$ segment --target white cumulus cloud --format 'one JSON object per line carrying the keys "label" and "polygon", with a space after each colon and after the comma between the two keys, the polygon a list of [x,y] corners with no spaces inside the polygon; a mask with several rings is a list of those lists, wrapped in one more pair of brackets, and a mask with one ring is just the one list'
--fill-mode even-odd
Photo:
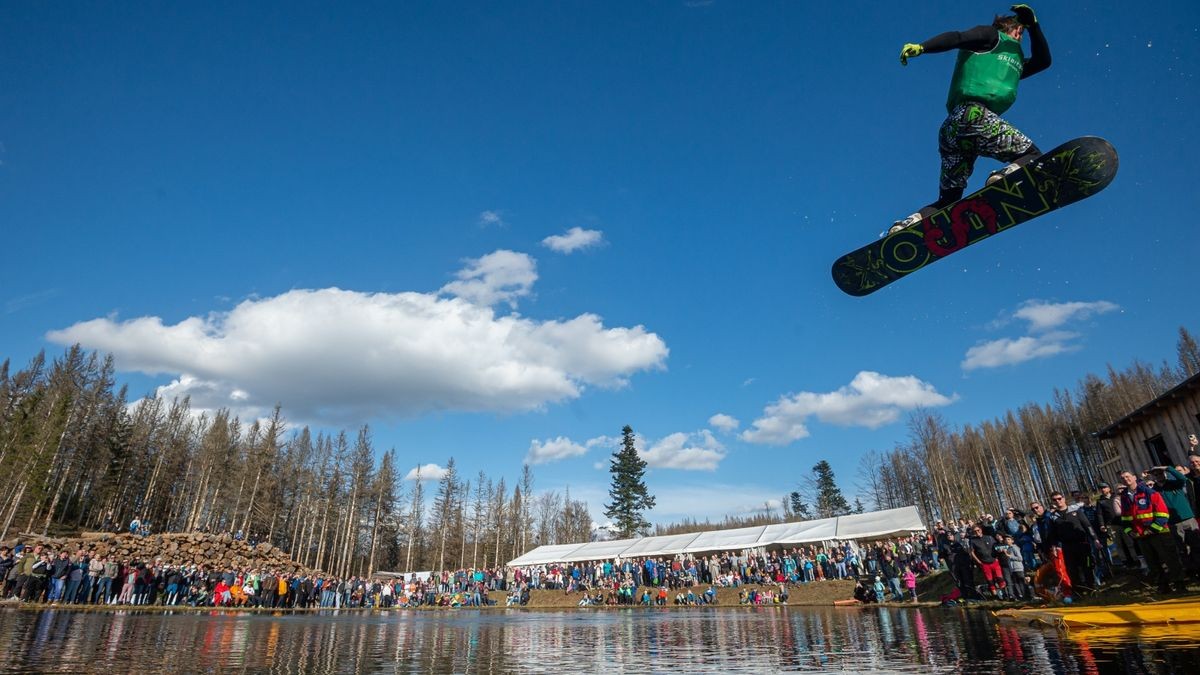
{"label": "white cumulus cloud", "polygon": [[549,236],[542,240],[543,245],[557,252],[567,254],[582,249],[598,245],[603,241],[603,232],[596,230],[584,229],[580,227],[572,227],[565,234]]}
{"label": "white cumulus cloud", "polygon": [[546,441],[533,440],[523,463],[530,465],[535,465],[552,462],[572,457],[581,456],[587,453],[588,448],[573,442],[567,437],[560,436]]}
{"label": "white cumulus cloud", "polygon": [[1109,301],[1049,303],[1038,300],[1032,300],[1024,304],[1014,312],[1014,317],[1025,320],[1029,322],[1031,331],[1039,331],[1055,329],[1073,320],[1083,320],[1091,316],[1111,312],[1120,309],[1118,305]]}
{"label": "white cumulus cloud", "polygon": [[[692,433],[682,432],[672,433],[655,442],[650,442],[640,434],[634,433],[634,447],[650,468],[666,469],[714,471],[727,454],[725,447],[708,429]],[[622,441],[619,437],[602,436],[588,440],[585,444],[586,448],[601,447],[613,452],[620,449]],[[598,461],[593,466],[597,469],[609,469],[612,454],[602,462]]]}
{"label": "white cumulus cloud", "polygon": [[1069,340],[1078,336],[1074,333],[1056,331],[1049,334],[1016,338],[1003,338],[978,344],[970,348],[961,364],[962,368],[967,371],[982,368],[991,368],[1015,364],[1077,350],[1079,346],[1069,344]]}
{"label": "white cumulus cloud", "polygon": [[1081,322],[1093,316],[1120,310],[1119,306],[1109,301],[1051,303],[1038,300],[1024,302],[1011,316],[1028,322],[1027,336],[1007,337],[981,342],[969,348],[961,364],[964,371],[1013,365],[1036,359],[1049,357],[1078,350],[1081,346],[1075,341],[1082,337],[1079,332],[1060,329],[1070,322]]}
{"label": "white cumulus cloud", "polygon": [[414,481],[418,480],[425,481],[437,481],[442,479],[447,473],[447,469],[440,466],[435,463],[427,463],[429,464],[419,465],[410,470],[405,476],[403,480],[408,481]]}
{"label": "white cumulus cloud", "polygon": [[503,302],[515,307],[518,298],[528,296],[537,277],[535,261],[527,254],[504,250],[499,250],[477,259],[468,260],[469,265],[457,273],[458,280],[447,284],[441,289],[443,293],[456,296],[479,305],[490,306]]}
{"label": "white cumulus cloud", "polygon": [[736,429],[740,426],[739,420],[727,414],[721,413],[717,413],[710,417],[708,421],[709,425],[714,428],[724,432],[730,432]]}
{"label": "white cumulus cloud", "polygon": [[762,416],[739,436],[747,442],[772,445],[784,445],[811,435],[807,426],[809,418],[814,417],[823,422],[844,426],[861,426],[874,429],[897,420],[901,413],[921,407],[936,407],[950,404],[954,399],[937,392],[933,386],[913,376],[893,377],[870,371],[862,371],[857,374],[850,384],[828,393],[803,392],[787,395],[766,407]]}
{"label": "white cumulus cloud", "polygon": [[432,411],[520,412],[580,397],[587,386],[620,387],[636,372],[663,367],[669,351],[662,339],[640,326],[608,328],[592,313],[555,321],[537,321],[517,315],[498,315],[491,307],[435,293],[368,293],[331,288],[289,291],[278,296],[245,300],[227,312],[186,318],[172,325],[153,315],[122,321],[110,317],[88,320],[46,334],[52,342],[112,353],[119,369],[175,378],[157,392],[165,397],[190,396],[194,409],[231,408],[248,417],[260,417],[280,402],[291,420],[304,423],[359,424],[365,420],[409,418]]}
{"label": "white cumulus cloud", "polygon": [[619,447],[622,441],[621,437],[602,436],[601,436],[590,439],[585,442],[585,446],[589,449],[597,447],[612,449]]}
{"label": "white cumulus cloud", "polygon": [[704,430],[691,434],[682,432],[672,433],[645,449],[639,448],[639,453],[650,468],[714,471],[726,454],[724,447],[709,430]]}

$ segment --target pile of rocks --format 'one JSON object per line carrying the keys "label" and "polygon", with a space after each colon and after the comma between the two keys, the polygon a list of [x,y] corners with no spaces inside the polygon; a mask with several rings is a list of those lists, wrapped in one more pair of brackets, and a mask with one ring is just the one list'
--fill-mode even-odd
{"label": "pile of rocks", "polygon": [[73,554],[81,548],[92,551],[96,555],[121,561],[160,562],[173,565],[203,565],[209,568],[226,569],[266,569],[285,574],[309,573],[308,569],[292,560],[288,554],[269,543],[261,543],[253,546],[228,534],[184,533],[170,533],[142,536],[96,532],[85,532],[77,537],[49,537],[32,534],[22,534],[19,538],[4,543],[11,547],[19,542],[28,545],[40,544],[55,551],[65,550]]}

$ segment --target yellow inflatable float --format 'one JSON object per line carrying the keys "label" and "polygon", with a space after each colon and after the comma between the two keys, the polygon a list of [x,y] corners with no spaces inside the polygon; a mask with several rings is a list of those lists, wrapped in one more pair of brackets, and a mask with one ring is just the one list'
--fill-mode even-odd
{"label": "yellow inflatable float", "polygon": [[1166,601],[1123,605],[1043,608],[1029,609],[1007,609],[994,612],[995,616],[1005,620],[1017,621],[1029,624],[1071,629],[1090,628],[1127,628],[1143,626],[1200,623],[1200,598],[1187,598]]}

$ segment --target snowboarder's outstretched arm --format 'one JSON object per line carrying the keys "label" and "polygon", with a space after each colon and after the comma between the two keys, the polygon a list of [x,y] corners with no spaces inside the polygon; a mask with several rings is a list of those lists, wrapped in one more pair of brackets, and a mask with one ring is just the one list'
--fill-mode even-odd
{"label": "snowboarder's outstretched arm", "polygon": [[901,65],[907,65],[907,59],[918,56],[924,53],[939,53],[957,49],[963,49],[978,52],[986,52],[995,47],[999,40],[999,33],[996,28],[986,25],[982,25],[963,31],[950,31],[935,36],[921,43],[908,43],[903,46],[900,58]]}
{"label": "snowboarder's outstretched arm", "polygon": [[951,31],[940,34],[920,43],[923,52],[932,53],[939,53],[957,49],[964,49],[978,52],[987,51],[995,47],[999,39],[999,31],[991,25],[981,25],[964,31]]}
{"label": "snowboarder's outstretched arm", "polygon": [[[964,31],[951,31],[940,34],[918,44],[908,43],[902,49],[900,60],[902,65],[907,65],[907,59],[926,53],[939,53],[957,49],[979,52],[985,52],[995,48],[1000,38],[998,29],[991,25],[981,25]],[[1023,65],[1021,79],[1031,76],[1049,67],[1051,63],[1051,57],[1047,42],[1033,11],[1028,5],[1018,4],[1011,7],[1020,23],[1029,32],[1031,44],[1031,56]]]}

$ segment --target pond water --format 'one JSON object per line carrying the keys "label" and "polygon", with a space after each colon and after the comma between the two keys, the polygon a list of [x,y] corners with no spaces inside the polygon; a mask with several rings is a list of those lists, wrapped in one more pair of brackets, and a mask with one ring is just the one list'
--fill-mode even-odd
{"label": "pond water", "polygon": [[546,611],[393,611],[388,613],[254,614],[36,611],[0,610],[0,672],[100,672],[165,673],[230,670],[287,673],[330,672],[547,673],[586,672],[838,672],[1200,673],[1200,629],[1063,634],[997,622],[985,612],[948,609],[846,608],[790,608],[718,608],[690,610]]}

